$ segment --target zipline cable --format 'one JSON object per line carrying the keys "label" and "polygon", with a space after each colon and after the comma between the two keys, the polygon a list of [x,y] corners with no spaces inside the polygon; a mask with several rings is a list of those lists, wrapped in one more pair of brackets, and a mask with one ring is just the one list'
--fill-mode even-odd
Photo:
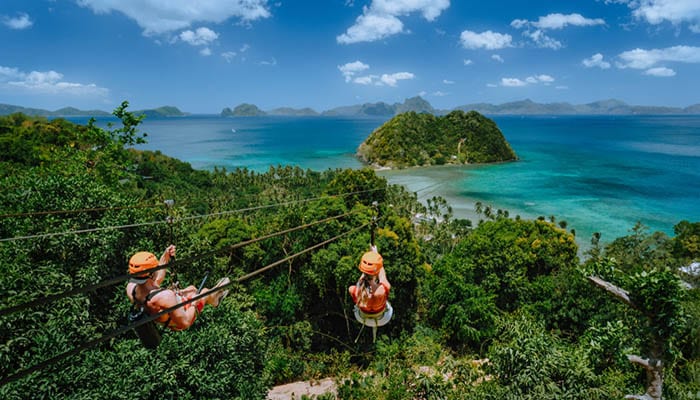
{"label": "zipline cable", "polygon": [[307,202],[326,198],[345,197],[352,195],[385,190],[385,188],[378,188],[376,189],[371,189],[360,191],[350,192],[333,195],[327,195],[304,199],[296,200],[292,200],[284,202],[265,205],[256,206],[234,210],[195,216],[185,217],[179,218],[179,220],[189,220],[213,216],[218,216],[250,211],[253,211],[268,208]]}
{"label": "zipline cable", "polygon": [[[141,272],[151,273],[160,270],[168,268],[174,268],[180,265],[188,265],[200,260],[225,251],[242,247],[267,239],[289,233],[357,213],[358,211],[352,211],[346,213],[330,217],[265,235],[234,244],[215,251],[210,252],[155,267]],[[97,283],[80,288],[70,290],[63,293],[45,296],[36,299],[25,303],[1,309],[0,312],[0,317],[37,306],[50,303],[61,299],[95,290],[104,287],[110,286],[129,279],[132,275],[126,274]]]}
{"label": "zipline cable", "polygon": [[[185,221],[210,217],[257,210],[313,201],[328,198],[341,197],[384,190],[386,188],[378,188],[359,191],[343,193],[334,195],[326,195],[303,199],[250,207],[227,211],[178,218],[177,221]],[[115,226],[111,226],[78,230],[61,232],[46,233],[6,238],[0,239],[0,242],[6,242],[50,237],[59,236],[63,236],[73,234],[79,234],[109,230],[116,230],[167,223],[170,221],[164,220],[162,221],[155,221]]]}
{"label": "zipline cable", "polygon": [[47,215],[66,214],[86,212],[108,211],[129,209],[150,208],[162,206],[159,204],[143,204],[141,205],[126,206],[112,207],[104,207],[88,208],[69,210],[62,210],[40,211],[33,212],[13,213],[4,214],[0,215],[0,219],[4,218],[17,217],[32,216]]}
{"label": "zipline cable", "polygon": [[232,285],[246,280],[270,269],[278,265],[344,237],[362,229],[370,224],[366,223],[364,225],[357,227],[284,258],[252,272],[242,276],[233,281],[221,286],[213,288],[206,293],[197,295],[187,300],[145,318],[139,321],[119,328],[109,333],[85,343],[71,350],[50,358],[14,374],[4,377],[0,381],[0,386],[22,378],[34,372],[38,371],[58,362],[120,335],[131,329],[135,328],[150,322],[181,307],[194,302]]}
{"label": "zipline cable", "polygon": [[130,228],[142,226],[155,225],[160,224],[167,223],[167,221],[153,221],[151,222],[130,224],[126,225],[112,226],[85,229],[72,231],[48,233],[39,234],[16,237],[8,238],[4,238],[0,239],[0,242],[16,241],[28,239],[43,238],[57,236],[63,236],[73,234],[79,234],[102,231],[109,230],[117,230]]}
{"label": "zipline cable", "polygon": [[418,193],[431,189],[439,187],[447,183],[448,182],[438,182],[431,184],[416,190],[414,193],[418,194]]}

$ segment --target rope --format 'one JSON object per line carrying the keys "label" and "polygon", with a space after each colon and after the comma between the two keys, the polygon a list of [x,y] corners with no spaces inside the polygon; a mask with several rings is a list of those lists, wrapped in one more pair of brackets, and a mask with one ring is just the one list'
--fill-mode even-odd
{"label": "rope", "polygon": [[[356,194],[367,193],[377,191],[385,190],[385,188],[379,188],[377,189],[371,189],[360,191],[350,192],[334,195],[327,195],[304,199],[283,202],[240,209],[200,215],[178,218],[177,221],[184,221],[231,214],[257,210],[313,201],[325,198],[344,197]],[[59,236],[63,236],[73,234],[79,234],[109,230],[115,230],[168,223],[172,220],[166,220],[164,221],[156,221],[123,225],[69,231],[38,234],[0,239],[0,242],[6,242],[50,237]]]}
{"label": "rope", "polygon": [[[289,233],[319,224],[327,222],[357,213],[359,211],[352,211],[346,213],[290,228],[234,244],[230,246],[186,259],[175,261],[146,270],[140,273],[146,272],[150,273],[170,267],[171,268],[184,264],[185,265],[191,264],[202,259],[208,258],[226,250],[232,250],[267,239]],[[91,291],[104,287],[109,286],[128,280],[131,276],[129,273],[124,275],[118,276],[102,282],[75,289],[59,294],[43,296],[34,300],[18,305],[5,308],[0,311],[0,317],[37,306],[47,304],[64,298]]]}
{"label": "rope", "polygon": [[341,238],[366,227],[368,224],[363,225],[352,229],[334,237],[298,252],[266,266],[240,277],[233,281],[221,286],[213,288],[206,293],[197,295],[188,300],[170,307],[139,321],[119,328],[111,332],[100,337],[87,342],[71,350],[50,358],[14,374],[4,377],[0,381],[0,386],[4,385],[24,377],[32,373],[57,363],[62,360],[74,355],[120,335],[131,329],[135,328],[150,322],[181,307],[199,300],[216,292],[224,289],[236,283],[239,283],[270,269],[276,266]]}

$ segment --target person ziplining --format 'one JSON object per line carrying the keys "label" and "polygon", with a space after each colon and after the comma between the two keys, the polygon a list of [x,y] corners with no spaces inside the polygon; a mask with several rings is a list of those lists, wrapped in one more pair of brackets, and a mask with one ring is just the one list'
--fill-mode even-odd
{"label": "person ziplining", "polygon": [[348,291],[355,305],[354,312],[356,319],[365,326],[373,327],[373,340],[376,340],[376,328],[387,324],[393,315],[393,309],[388,301],[391,285],[387,278],[383,265],[383,258],[378,252],[376,246],[370,245],[370,251],[364,253],[360,261],[358,268],[362,272],[356,284],[349,287]]}
{"label": "person ziplining", "polygon": [[[164,310],[191,299],[198,294],[205,294],[213,289],[207,288],[199,289],[192,285],[182,289],[176,288],[164,288],[160,286],[165,278],[167,269],[160,269],[156,271],[148,271],[156,267],[168,264],[175,255],[176,249],[174,245],[169,245],[159,260],[153,253],[143,251],[135,253],[129,261],[129,272],[131,276],[126,287],[127,296],[136,309],[149,315],[154,315]],[[159,317],[155,321],[174,331],[181,331],[190,327],[204,308],[205,304],[215,307],[219,306],[228,293],[228,290],[218,290],[192,303],[187,304]],[[231,279],[224,277],[217,282],[215,288],[229,284]]]}

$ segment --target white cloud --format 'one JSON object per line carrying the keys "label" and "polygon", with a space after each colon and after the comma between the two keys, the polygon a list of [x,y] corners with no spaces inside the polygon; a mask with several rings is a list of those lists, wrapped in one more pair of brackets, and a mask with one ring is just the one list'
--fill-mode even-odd
{"label": "white cloud", "polygon": [[440,97],[448,96],[450,94],[445,92],[439,91],[437,91],[432,93],[433,96]]}
{"label": "white cloud", "polygon": [[605,25],[605,20],[598,18],[592,19],[586,18],[577,13],[569,14],[566,15],[558,13],[554,13],[546,16],[539,17],[538,21],[532,23],[532,25],[540,29],[562,29],[568,25],[575,26],[586,26]]}
{"label": "white cloud", "polygon": [[273,66],[277,65],[277,63],[276,58],[273,57],[270,61],[265,61],[267,60],[261,61],[258,63],[261,65]]}
{"label": "white cloud", "polygon": [[584,17],[580,14],[576,13],[569,14],[553,13],[545,16],[540,16],[537,21],[531,21],[523,19],[516,19],[512,21],[510,25],[516,29],[524,29],[522,35],[531,39],[538,47],[558,50],[564,46],[561,42],[549,36],[544,32],[547,30],[557,30],[562,29],[568,26],[587,26],[604,25],[605,21],[600,18],[593,19]]}
{"label": "white cloud", "polygon": [[368,70],[370,66],[358,60],[357,61],[338,66],[338,68],[345,79],[346,82],[351,82],[363,85],[372,85],[381,86],[385,85],[395,87],[400,80],[414,79],[414,74],[409,72],[401,72],[389,74],[384,74],[380,75],[372,74],[361,76],[355,76],[360,72]]}
{"label": "white cloud", "polygon": [[501,86],[510,87],[519,87],[526,86],[528,82],[525,82],[517,78],[502,78],[501,81]]}
{"label": "white cloud", "polygon": [[504,63],[504,59],[499,55],[497,54],[495,54],[490,57],[497,62]]}
{"label": "white cloud", "polygon": [[8,67],[0,66],[0,82],[3,82],[15,79],[22,79],[25,75],[25,74],[21,72],[16,68],[12,68]]}
{"label": "white cloud", "polygon": [[63,81],[63,75],[62,74],[52,70],[44,72],[34,71],[27,73],[14,68],[0,66],[0,87],[16,90],[21,90],[39,94],[64,94],[78,96],[96,96],[105,97],[110,93],[108,89],[102,88],[92,83],[88,84],[75,83]]}
{"label": "white cloud", "polygon": [[655,25],[663,22],[668,21],[674,24],[685,22],[696,24],[700,22],[700,2],[697,0],[641,0],[628,3],[633,10],[633,15],[639,19],[643,19],[650,23]]}
{"label": "white cloud", "polygon": [[431,21],[435,20],[444,10],[448,8],[450,4],[450,0],[373,0],[368,11],[380,14],[399,15],[407,15],[414,12],[419,12],[426,20]]}
{"label": "white cloud", "polygon": [[512,38],[510,35],[493,32],[489,30],[481,33],[465,30],[460,34],[460,41],[463,47],[469,49],[475,49],[482,48],[490,50],[501,49],[501,48],[512,47]]}
{"label": "white cloud", "polygon": [[492,88],[498,87],[498,85],[491,83],[489,83],[485,86]]}
{"label": "white cloud", "polygon": [[646,50],[639,48],[621,53],[617,56],[623,61],[616,65],[620,68],[649,69],[659,63],[668,62],[700,63],[700,47],[684,46],[676,46],[668,48]]}
{"label": "white cloud", "polygon": [[415,78],[413,73],[407,72],[397,72],[399,73],[387,74],[382,74],[380,81],[384,84],[394,87],[396,86],[399,80],[407,80]]}
{"label": "white cloud", "polygon": [[555,87],[555,89],[560,90],[565,90],[569,89],[569,87],[564,85],[559,85]]}
{"label": "white cloud", "polygon": [[194,31],[190,30],[187,30],[180,33],[179,38],[183,41],[193,46],[205,46],[217,39],[219,36],[216,32],[206,27],[200,27]]}
{"label": "white cloud", "polygon": [[379,77],[376,75],[367,75],[369,76],[364,76],[355,78],[353,81],[355,83],[365,85],[369,85],[376,81]]}
{"label": "white cloud", "polygon": [[549,85],[556,80],[552,76],[545,74],[538,75],[530,76],[523,80],[516,78],[502,78],[500,84],[501,86],[508,87],[520,87],[525,86],[531,84],[537,84],[541,83],[545,85]]}
{"label": "white cloud", "polygon": [[674,70],[664,67],[654,67],[656,68],[651,68],[645,71],[644,74],[652,76],[661,77],[671,77],[676,75],[676,72]]}
{"label": "white cloud", "polygon": [[612,65],[608,62],[603,60],[604,56],[600,53],[596,53],[589,58],[583,60],[582,63],[587,68],[597,67],[603,69],[607,69]]}
{"label": "white cloud", "polygon": [[338,43],[344,44],[348,44],[360,42],[369,42],[377,40],[399,33],[403,31],[403,24],[399,19],[394,16],[388,15],[363,15],[357,18],[355,25],[351,26],[344,34],[339,35],[336,39]]}
{"label": "white cloud", "polygon": [[[350,82],[355,74],[362,71],[366,70],[370,68],[370,66],[358,60],[357,61],[338,66],[338,68],[341,72],[344,77],[346,82]],[[361,83],[360,81],[356,83]]]}
{"label": "white cloud", "polygon": [[446,84],[450,85],[455,83],[456,82],[449,80],[445,79],[444,78],[443,83]]}
{"label": "white cloud", "polygon": [[529,25],[530,21],[529,21],[525,19],[515,19],[517,20],[513,20],[510,25],[514,28],[519,29],[526,27]]}
{"label": "white cloud", "polygon": [[221,52],[221,57],[222,57],[230,64],[235,57],[236,55],[236,52],[231,51]]}
{"label": "white cloud", "polygon": [[543,48],[550,48],[554,50],[557,50],[563,47],[563,44],[559,41],[545,34],[543,30],[539,29],[531,31],[528,30],[523,32],[523,35],[530,38],[538,47]]}
{"label": "white cloud", "polygon": [[249,44],[245,44],[240,48],[240,52],[243,53],[247,51],[251,46]]}
{"label": "white cloud", "polygon": [[24,13],[19,13],[18,17],[1,16],[0,19],[4,25],[11,29],[20,30],[30,28],[33,24],[28,14]]}
{"label": "white cloud", "polygon": [[473,63],[474,62],[470,59],[464,59],[463,62],[464,66],[472,65]]}
{"label": "white cloud", "polygon": [[363,7],[363,14],[356,19],[355,23],[342,34],[336,37],[337,43],[346,44],[376,41],[405,31],[403,23],[399,18],[413,13],[420,13],[428,21],[434,21],[450,4],[450,0],[373,0],[369,6]]}
{"label": "white cloud", "polygon": [[271,16],[267,6],[267,0],[200,0],[195,2],[189,0],[76,0],[81,7],[88,7],[98,14],[108,13],[114,11],[119,12],[136,21],[139,26],[143,28],[146,35],[165,33],[188,27],[195,22],[210,22],[219,23],[234,17],[239,18],[244,21],[252,21]]}
{"label": "white cloud", "polygon": [[208,47],[204,47],[206,48],[203,48],[199,51],[200,55],[205,56],[211,56],[212,53],[210,48]]}

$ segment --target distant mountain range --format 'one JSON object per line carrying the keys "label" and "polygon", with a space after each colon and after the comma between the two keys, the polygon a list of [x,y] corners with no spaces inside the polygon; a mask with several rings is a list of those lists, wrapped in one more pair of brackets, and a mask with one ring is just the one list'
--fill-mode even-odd
{"label": "distant mountain range", "polygon": [[498,115],[651,115],[674,114],[700,114],[700,103],[685,108],[657,106],[639,106],[629,105],[622,101],[613,99],[603,100],[585,104],[575,105],[568,103],[537,103],[527,99],[522,101],[517,101],[496,105],[485,103],[477,103],[460,106],[455,109],[466,111],[474,110],[483,114]]}
{"label": "distant mountain range", "polygon": [[[310,108],[297,109],[288,107],[281,107],[266,111],[262,110],[253,104],[243,103],[233,108],[226,107],[218,114],[224,117],[262,116],[266,115],[281,116],[379,116],[391,117],[409,111],[439,115],[443,115],[453,110],[469,111],[473,110],[485,115],[657,115],[690,114],[700,115],[700,103],[686,107],[644,106],[629,105],[622,101],[614,99],[603,100],[590,103],[574,105],[566,102],[556,103],[538,103],[528,99],[500,104],[480,103],[467,104],[448,110],[440,110],[433,108],[431,104],[423,98],[418,96],[406,99],[403,103],[388,104],[384,102],[368,103],[338,107],[326,111],[318,112]],[[72,107],[68,107],[53,111],[4,104],[0,104],[0,116],[19,112],[29,115],[52,117],[83,116],[108,116],[112,113],[100,110],[80,110]],[[148,117],[175,117],[191,115],[172,106],[164,106],[159,108],[133,111],[137,115],[144,114]]]}
{"label": "distant mountain range", "polygon": [[[27,115],[49,117],[89,116],[93,117],[108,116],[113,115],[109,112],[98,110],[82,110],[72,107],[67,107],[52,111],[42,109],[28,108],[20,106],[5,104],[0,104],[0,115],[7,115],[15,113],[22,113]],[[144,114],[148,117],[160,117],[183,116],[190,115],[181,111],[177,107],[169,106],[164,106],[154,109],[149,109],[132,111],[136,115],[140,115]]]}

